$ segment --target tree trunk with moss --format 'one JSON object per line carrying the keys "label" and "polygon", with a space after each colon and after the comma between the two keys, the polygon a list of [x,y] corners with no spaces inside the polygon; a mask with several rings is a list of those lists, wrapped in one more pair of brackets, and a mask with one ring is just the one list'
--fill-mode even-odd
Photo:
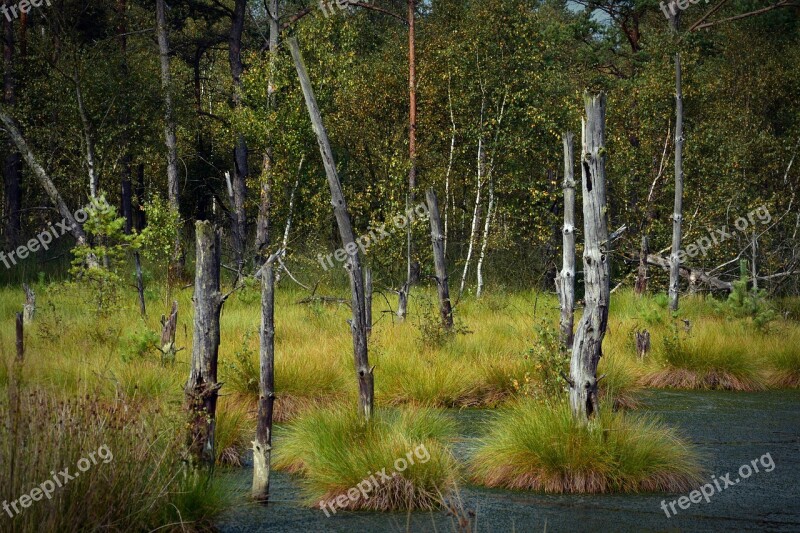
{"label": "tree trunk with moss", "polygon": [[605,94],[593,96],[584,95],[586,115],[583,123],[581,167],[585,242],[584,253],[585,306],[583,315],[576,330],[570,367],[570,406],[575,417],[585,421],[599,410],[597,369],[602,353],[602,343],[607,329],[610,291],[610,255],[607,249],[608,237],[605,161]]}

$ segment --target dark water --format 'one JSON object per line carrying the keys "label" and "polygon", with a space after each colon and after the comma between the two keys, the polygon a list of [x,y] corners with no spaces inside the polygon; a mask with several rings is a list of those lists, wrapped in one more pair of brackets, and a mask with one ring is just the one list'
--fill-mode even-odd
{"label": "dark water", "polygon": [[[677,515],[668,519],[661,507],[662,500],[669,502],[683,495],[554,495],[463,487],[462,496],[467,507],[477,510],[477,527],[480,532],[604,531],[800,531],[800,504],[797,484],[800,479],[800,391],[774,391],[762,393],[698,392],[659,392],[646,395],[644,410],[656,413],[669,424],[676,426],[707,455],[709,470],[718,479],[729,472],[731,482],[738,478],[740,467],[769,453],[775,466],[770,473],[758,462],[760,471],[710,497],[683,510],[676,505]],[[339,513],[329,518],[319,510],[306,509],[295,503],[301,498],[298,481],[278,472],[273,478],[271,494],[277,499],[266,508],[246,503],[246,497],[242,497],[242,504],[224,514],[217,525],[224,532],[342,531],[453,531],[450,520],[444,513]],[[454,412],[461,424],[464,437],[474,436],[479,429],[479,422],[492,414],[485,411]],[[247,469],[231,474],[234,482],[246,494],[253,473]],[[456,445],[456,453],[463,454],[463,445]]]}

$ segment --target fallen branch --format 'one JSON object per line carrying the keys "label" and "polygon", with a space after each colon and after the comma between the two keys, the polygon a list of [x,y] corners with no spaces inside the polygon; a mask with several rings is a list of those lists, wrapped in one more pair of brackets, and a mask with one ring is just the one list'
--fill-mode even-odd
{"label": "fallen branch", "polygon": [[[716,290],[723,290],[729,292],[733,290],[733,284],[711,275],[700,269],[694,269],[682,263],[679,268],[679,272],[680,276],[688,280],[702,283]],[[656,254],[649,254],[647,257],[647,263],[651,265],[661,267],[664,271],[669,271],[669,260]]]}

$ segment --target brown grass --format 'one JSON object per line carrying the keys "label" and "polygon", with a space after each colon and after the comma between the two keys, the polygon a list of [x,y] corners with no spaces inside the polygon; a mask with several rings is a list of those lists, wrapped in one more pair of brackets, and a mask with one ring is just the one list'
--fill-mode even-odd
{"label": "brown grass", "polygon": [[641,380],[641,385],[645,387],[656,388],[722,390],[741,391],[761,391],[767,388],[764,380],[756,376],[750,377],[738,376],[726,371],[713,369],[702,371],[698,371],[679,368],[667,368],[645,374]]}
{"label": "brown grass", "polygon": [[[406,479],[401,474],[395,476],[389,481],[372,485],[372,491],[367,493],[368,498],[364,498],[360,492],[353,501],[347,495],[348,489],[343,489],[327,492],[322,499],[323,505],[331,506],[337,510],[360,511],[379,511],[383,512],[401,509],[406,510],[420,510],[429,511],[439,508],[441,504],[440,492],[418,488],[412,481]],[[336,500],[347,500],[343,505],[339,505]]]}

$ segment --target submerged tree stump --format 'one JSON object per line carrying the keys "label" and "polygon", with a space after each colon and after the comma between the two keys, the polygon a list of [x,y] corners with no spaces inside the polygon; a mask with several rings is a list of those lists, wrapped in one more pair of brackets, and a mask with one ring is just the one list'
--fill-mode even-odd
{"label": "submerged tree stump", "polygon": [[605,160],[605,109],[606,99],[603,93],[591,97],[587,92],[584,96],[586,115],[582,128],[582,187],[585,243],[584,251],[585,301],[584,312],[576,331],[570,367],[570,403],[573,414],[579,419],[586,420],[599,410],[597,369],[602,353],[602,343],[607,329],[610,293],[610,255],[607,249],[608,237]]}
{"label": "submerged tree stump", "polygon": [[185,390],[186,402],[189,413],[189,432],[188,439],[189,459],[193,466],[213,467],[215,460],[215,418],[218,392],[222,384],[217,382],[218,351],[220,340],[220,312],[225,299],[220,292],[220,235],[208,221],[196,221],[196,268],[194,300],[195,311],[194,318],[193,341],[190,374]]}

